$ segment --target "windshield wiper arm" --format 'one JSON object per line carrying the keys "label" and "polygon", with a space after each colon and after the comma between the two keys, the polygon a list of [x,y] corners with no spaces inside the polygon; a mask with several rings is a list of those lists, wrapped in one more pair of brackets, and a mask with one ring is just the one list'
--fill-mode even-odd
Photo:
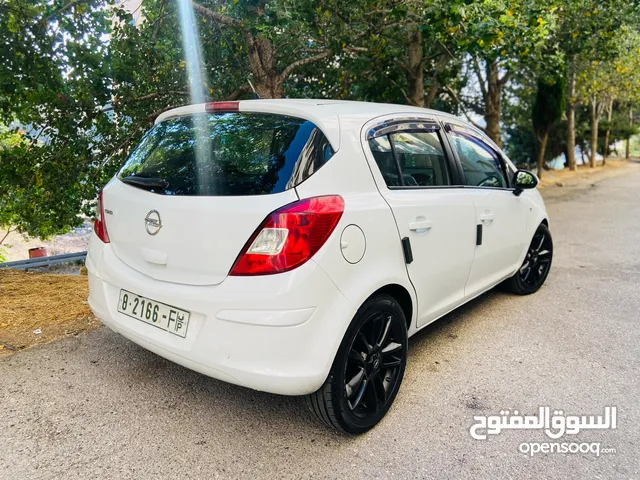
{"label": "windshield wiper arm", "polygon": [[165,190],[170,186],[169,182],[163,179],[154,177],[142,177],[133,175],[131,176],[124,177],[119,180],[125,183],[151,190],[156,188],[160,189]]}

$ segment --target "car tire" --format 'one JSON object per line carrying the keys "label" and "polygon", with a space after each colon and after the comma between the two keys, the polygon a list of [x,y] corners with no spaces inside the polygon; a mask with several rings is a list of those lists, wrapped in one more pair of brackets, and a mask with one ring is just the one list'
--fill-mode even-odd
{"label": "car tire", "polygon": [[515,274],[504,282],[501,286],[503,290],[520,295],[528,295],[534,293],[539,290],[546,280],[551,266],[553,254],[553,241],[548,227],[544,224],[540,224],[535,233],[529,246],[523,263]]}
{"label": "car tire", "polygon": [[406,366],[408,345],[407,324],[403,310],[394,298],[385,294],[378,294],[367,300],[359,309],[349,327],[342,341],[327,379],[320,389],[305,397],[305,403],[317,418],[329,426],[349,434],[358,434],[366,432],[377,424],[385,415],[391,406],[398,392]]}

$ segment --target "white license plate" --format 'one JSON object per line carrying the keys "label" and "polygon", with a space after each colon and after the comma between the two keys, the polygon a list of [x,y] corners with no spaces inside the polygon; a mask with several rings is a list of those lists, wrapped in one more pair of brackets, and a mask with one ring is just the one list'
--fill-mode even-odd
{"label": "white license plate", "polygon": [[186,336],[190,312],[159,302],[140,296],[125,290],[121,290],[118,305],[118,311],[131,317],[157,327],[184,338]]}

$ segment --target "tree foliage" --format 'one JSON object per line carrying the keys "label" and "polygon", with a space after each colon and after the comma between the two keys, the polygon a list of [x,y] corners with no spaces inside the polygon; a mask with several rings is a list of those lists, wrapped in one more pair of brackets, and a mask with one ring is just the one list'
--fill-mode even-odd
{"label": "tree foliage", "polygon": [[111,130],[111,121],[98,112],[111,99],[109,54],[104,39],[110,27],[107,4],[102,1],[35,1],[7,0],[0,7],[0,26],[4,39],[0,46],[0,122],[3,126],[0,141],[0,226],[13,228],[21,232],[44,237],[60,233],[81,222],[78,214],[86,207],[85,200],[94,198],[99,180],[95,174],[95,168],[104,152],[98,149],[107,145],[98,137],[101,127]]}
{"label": "tree foliage", "polygon": [[549,133],[553,127],[560,119],[565,110],[565,87],[564,77],[560,76],[551,80],[547,79],[540,79],[538,82],[536,96],[532,112],[532,121],[534,130],[540,141],[540,145],[537,164],[538,176],[542,176],[545,154]]}
{"label": "tree foliage", "polygon": [[[638,3],[621,0],[369,0],[354,2],[331,0],[143,0],[138,22],[114,0],[4,0],[0,5],[0,153],[0,227],[40,237],[55,235],[81,223],[80,213],[91,214],[98,188],[117,170],[159,113],[192,100],[188,58],[194,54],[184,42],[180,6],[192,8],[201,45],[202,97],[212,100],[264,97],[315,97],[404,103],[464,114],[499,144],[505,139],[507,151],[518,161],[533,162],[541,132],[548,132],[550,157],[564,151],[569,159],[573,143],[599,145],[604,152],[612,141],[633,134],[632,112],[640,106],[640,36]],[[558,88],[566,83],[567,123],[557,121],[563,113]],[[595,104],[595,121],[588,116]]]}
{"label": "tree foliage", "polygon": [[537,91],[532,113],[533,129],[540,138],[545,134],[560,120],[565,109],[565,82],[563,77],[559,77],[552,80],[538,80]]}

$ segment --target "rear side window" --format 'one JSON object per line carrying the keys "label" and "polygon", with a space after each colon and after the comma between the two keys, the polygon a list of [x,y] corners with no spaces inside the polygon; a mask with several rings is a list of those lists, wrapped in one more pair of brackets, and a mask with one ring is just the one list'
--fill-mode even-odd
{"label": "rear side window", "polygon": [[278,193],[294,187],[318,170],[334,153],[324,134],[311,122],[302,119],[281,115],[257,113],[224,113],[220,114],[200,114],[169,119],[156,125],[148,132],[134,151],[118,175],[123,182],[158,193],[170,195],[207,195],[216,196],[257,195]]}
{"label": "rear side window", "polygon": [[392,151],[388,135],[385,135],[369,140],[369,145],[375,160],[379,168],[387,186],[400,186],[402,185],[396,161]]}
{"label": "rear side window", "polygon": [[450,179],[447,167],[447,162],[438,132],[419,131],[415,132],[405,132],[401,131],[370,139],[369,144],[370,148],[387,186],[394,187],[421,187],[450,185]]}

